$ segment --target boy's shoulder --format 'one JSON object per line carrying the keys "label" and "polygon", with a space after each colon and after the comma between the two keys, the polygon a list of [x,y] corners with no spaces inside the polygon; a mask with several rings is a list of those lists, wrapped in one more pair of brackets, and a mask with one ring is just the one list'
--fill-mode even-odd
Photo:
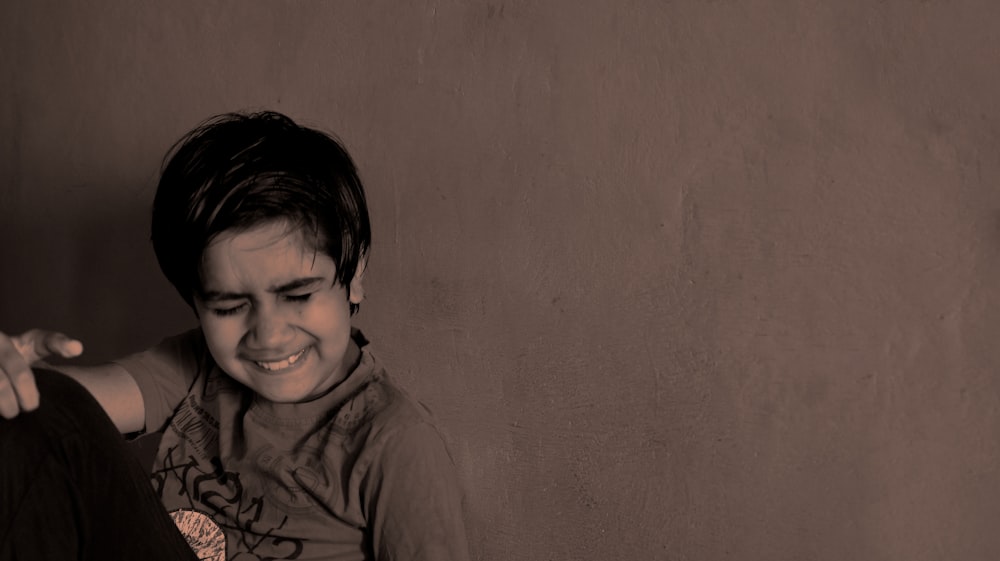
{"label": "boy's shoulder", "polygon": [[370,440],[374,438],[379,440],[387,438],[397,431],[420,425],[434,425],[434,420],[428,409],[395,382],[364,340],[360,362],[348,381],[354,389],[338,409],[333,421],[335,430],[350,437],[366,436]]}
{"label": "boy's shoulder", "polygon": [[[334,456],[346,453],[353,475],[351,479],[371,485],[385,485],[387,480],[402,477],[398,482],[389,484],[408,496],[417,491],[407,481],[412,482],[419,470],[430,470],[431,474],[416,478],[426,482],[438,478],[452,477],[453,463],[446,444],[446,438],[428,408],[391,379],[386,371],[368,348],[362,347],[362,359],[355,372],[363,376],[364,380],[338,409],[328,430],[341,435],[341,446]],[[358,492],[371,492],[374,488],[366,487]]]}

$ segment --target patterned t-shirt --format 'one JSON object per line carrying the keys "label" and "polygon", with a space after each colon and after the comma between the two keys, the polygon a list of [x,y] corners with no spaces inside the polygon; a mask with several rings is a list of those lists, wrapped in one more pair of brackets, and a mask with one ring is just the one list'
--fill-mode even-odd
{"label": "patterned t-shirt", "polygon": [[393,384],[367,348],[365,339],[357,330],[352,334],[362,351],[360,362],[351,374],[326,395],[307,403],[281,404],[266,401],[221,371],[211,358],[199,329],[167,339],[153,348],[118,361],[136,380],[144,400],[147,431],[164,431],[153,468],[152,483],[172,517],[202,559],[239,561],[260,560],[468,560],[468,555],[459,487],[451,458],[426,409]]}

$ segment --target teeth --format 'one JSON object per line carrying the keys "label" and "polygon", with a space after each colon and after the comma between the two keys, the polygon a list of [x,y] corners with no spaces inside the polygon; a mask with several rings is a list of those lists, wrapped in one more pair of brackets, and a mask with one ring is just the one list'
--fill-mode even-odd
{"label": "teeth", "polygon": [[297,362],[305,353],[309,349],[307,347],[285,359],[280,361],[270,362],[266,362],[254,361],[257,365],[266,370],[273,371],[281,370],[289,367]]}

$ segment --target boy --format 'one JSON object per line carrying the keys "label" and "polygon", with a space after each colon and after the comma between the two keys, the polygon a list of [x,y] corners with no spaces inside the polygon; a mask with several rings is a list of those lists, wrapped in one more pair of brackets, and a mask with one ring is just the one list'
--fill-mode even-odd
{"label": "boy", "polygon": [[[90,433],[108,433],[107,428],[88,428],[101,409],[121,433],[164,431],[152,472],[152,490],[200,559],[467,559],[460,495],[451,460],[426,411],[393,385],[350,320],[364,298],[363,280],[371,234],[364,192],[350,157],[337,141],[275,112],[230,114],[211,119],[178,141],[163,171],[153,204],[152,241],[162,271],[197,315],[200,328],[165,340],[154,348],[97,368],[59,367],[67,377],[26,366],[52,352],[71,357],[83,348],[60,334],[32,331],[15,338],[0,335],[0,412],[11,421],[0,421],[0,504],[0,530],[11,527],[0,555],[38,556],[54,542],[26,532],[42,521],[29,507],[41,501],[57,512],[66,501],[59,493],[68,487],[73,506],[50,534],[69,532],[80,538],[65,545],[77,555],[179,558],[176,531],[163,521],[162,508],[147,508],[149,487],[95,476],[95,462],[126,464],[124,456],[93,460],[95,454],[118,454],[113,438],[90,442]],[[84,412],[87,392],[101,405]],[[59,449],[39,451],[41,442],[61,442]],[[123,514],[108,513],[114,503],[127,505]],[[61,551],[46,553],[54,558],[69,557]],[[128,532],[142,532],[140,540],[129,539]],[[134,470],[118,478],[135,480]]]}

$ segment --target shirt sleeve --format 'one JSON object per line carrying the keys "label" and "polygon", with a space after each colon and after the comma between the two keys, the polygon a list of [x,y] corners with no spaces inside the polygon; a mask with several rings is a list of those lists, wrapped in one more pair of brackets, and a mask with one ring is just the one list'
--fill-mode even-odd
{"label": "shirt sleeve", "polygon": [[203,338],[199,329],[193,329],[181,334],[167,338],[151,348],[125,357],[114,362],[125,369],[135,380],[141,392],[144,404],[145,428],[146,432],[154,432],[162,429],[193,384],[200,371],[205,368],[207,352]]}
{"label": "shirt sleeve", "polygon": [[374,554],[379,561],[468,561],[469,557],[462,505],[462,496],[452,460],[438,431],[430,423],[422,422],[401,428],[388,438],[378,458],[372,463],[365,491],[369,526]]}

